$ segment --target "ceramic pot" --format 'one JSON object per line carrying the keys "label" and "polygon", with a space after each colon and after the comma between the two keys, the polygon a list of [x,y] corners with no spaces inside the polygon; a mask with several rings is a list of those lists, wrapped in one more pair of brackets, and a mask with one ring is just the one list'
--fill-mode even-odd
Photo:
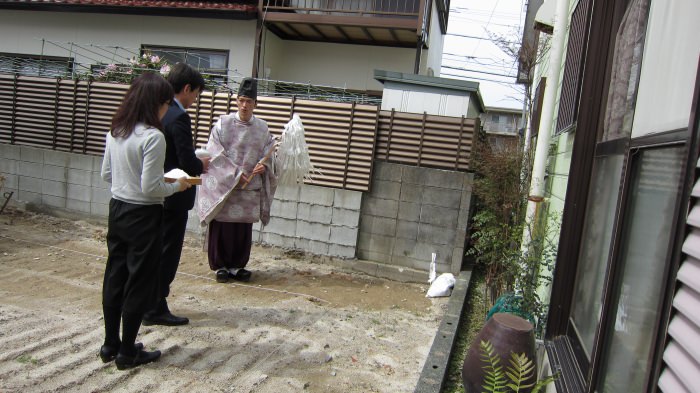
{"label": "ceramic pot", "polygon": [[[466,393],[482,393],[483,380],[486,373],[484,368],[487,364],[482,360],[481,341],[487,341],[491,343],[494,349],[494,353],[501,357],[500,363],[505,373],[510,364],[511,353],[523,353],[536,364],[535,351],[535,342],[533,324],[522,318],[508,313],[496,313],[486,323],[474,339],[468,351],[463,364],[462,377]],[[536,381],[537,371],[536,366],[531,380],[526,381],[527,385]],[[531,388],[520,392],[530,393]]]}

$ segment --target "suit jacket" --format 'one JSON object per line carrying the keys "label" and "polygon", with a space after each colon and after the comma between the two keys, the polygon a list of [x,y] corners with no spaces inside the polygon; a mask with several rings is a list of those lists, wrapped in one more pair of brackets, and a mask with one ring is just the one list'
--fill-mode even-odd
{"label": "suit jacket", "polygon": [[[166,141],[166,155],[164,165],[164,171],[167,172],[175,168],[179,168],[185,171],[189,176],[198,176],[202,174],[203,170],[203,164],[196,156],[194,152],[194,143],[191,125],[191,119],[187,112],[182,110],[174,100],[162,120],[163,130]],[[176,193],[169,197],[165,198],[164,208],[170,210],[189,210],[193,208],[196,195],[196,187],[191,187],[190,189]]]}

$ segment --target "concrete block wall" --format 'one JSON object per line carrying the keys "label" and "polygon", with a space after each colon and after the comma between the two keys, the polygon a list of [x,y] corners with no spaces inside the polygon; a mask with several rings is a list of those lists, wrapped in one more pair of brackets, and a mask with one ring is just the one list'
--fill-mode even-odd
{"label": "concrete block wall", "polygon": [[458,274],[461,269],[472,194],[473,174],[377,162],[375,166],[371,192],[363,195],[357,255],[359,259],[374,261],[393,266],[427,272],[433,251],[437,254],[437,271]]}
{"label": "concrete block wall", "polygon": [[55,213],[67,212],[86,217],[106,218],[108,214],[108,204],[111,197],[109,184],[101,180],[100,173],[102,157],[70,153],[23,146],[0,144],[0,174],[6,178],[3,192],[13,191],[12,203]]}
{"label": "concrete block wall", "polygon": [[[352,259],[356,257],[356,251],[361,203],[361,192],[306,185],[302,187],[283,186],[278,188],[271,209],[271,219],[268,225],[263,227],[260,222],[253,225],[253,241],[273,246],[344,259]],[[188,231],[202,235],[203,233],[197,214],[191,209],[188,220]]]}
{"label": "concrete block wall", "polygon": [[253,225],[253,240],[259,239],[265,244],[308,252],[314,254],[348,259],[356,257],[356,252],[362,196],[362,192],[307,185],[302,186],[280,186],[277,190],[272,206],[270,223],[263,228],[259,222]]}
{"label": "concrete block wall", "polygon": [[[437,252],[438,272],[459,273],[464,252],[464,240],[471,199],[472,174],[423,168],[376,162],[371,193],[307,185],[300,187],[279,187],[273,203],[270,223],[263,228],[259,223],[254,225],[253,239],[269,245],[304,251],[313,254],[354,260],[353,267],[371,274],[390,278],[422,282],[426,279],[432,252]],[[110,197],[109,185],[100,179],[102,156],[92,156],[21,146],[0,144],[0,174],[7,178],[2,192],[13,191],[12,203],[55,214],[66,214],[106,220]],[[187,226],[190,231],[201,234],[198,219],[193,209]]]}

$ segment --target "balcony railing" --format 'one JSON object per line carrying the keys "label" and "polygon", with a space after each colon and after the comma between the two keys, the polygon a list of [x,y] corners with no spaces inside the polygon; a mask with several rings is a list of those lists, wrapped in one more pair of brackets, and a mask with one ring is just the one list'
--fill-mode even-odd
{"label": "balcony railing", "polygon": [[342,16],[383,17],[404,17],[415,18],[419,16],[420,0],[262,0],[263,12],[292,12],[308,14]]}
{"label": "balcony railing", "polygon": [[423,41],[422,32],[428,30],[426,8],[431,0],[259,0],[259,8],[264,25],[272,32],[284,40],[315,41],[414,48]]}

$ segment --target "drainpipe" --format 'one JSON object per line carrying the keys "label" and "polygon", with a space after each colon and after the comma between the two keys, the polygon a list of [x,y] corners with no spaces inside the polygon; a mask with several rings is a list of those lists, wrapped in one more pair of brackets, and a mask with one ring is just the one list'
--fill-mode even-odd
{"label": "drainpipe", "polygon": [[530,229],[534,226],[540,204],[544,198],[544,187],[546,166],[552,132],[555,127],[554,121],[558,90],[563,67],[562,60],[565,48],[565,38],[568,24],[569,0],[547,0],[551,1],[557,1],[556,6],[553,35],[547,74],[547,85],[543,99],[541,119],[538,131],[530,188],[522,246],[523,253],[527,253],[527,247],[531,240]]}

